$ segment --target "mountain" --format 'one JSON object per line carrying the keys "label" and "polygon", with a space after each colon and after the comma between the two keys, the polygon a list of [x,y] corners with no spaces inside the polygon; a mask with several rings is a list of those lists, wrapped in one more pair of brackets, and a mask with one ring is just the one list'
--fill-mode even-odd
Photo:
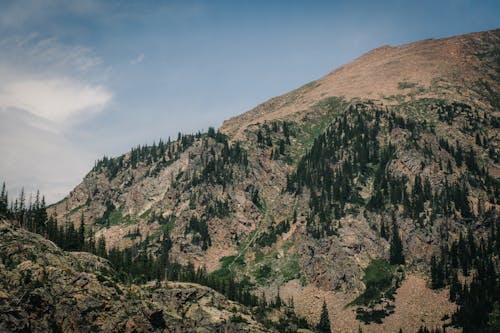
{"label": "mountain", "polygon": [[[471,332],[492,325],[488,315],[498,303],[499,238],[500,148],[499,132],[500,122],[500,29],[441,39],[432,39],[395,47],[385,46],[372,51],[321,78],[284,95],[274,98],[239,116],[227,120],[219,130],[187,135],[145,146],[139,146],[120,156],[101,159],[68,196],[47,211],[66,230],[82,223],[93,239],[103,239],[109,251],[118,249],[146,261],[167,254],[170,261],[183,265],[192,264],[211,277],[231,277],[227,284],[235,283],[255,295],[293,301],[295,312],[313,324],[319,321],[323,301],[327,304],[332,328],[343,331],[355,331],[360,327],[365,331],[417,331],[422,324],[430,327],[455,326]],[[224,289],[218,285],[229,298],[241,300]],[[456,289],[465,282],[469,287]]]}
{"label": "mountain", "polygon": [[282,96],[271,99],[248,112],[224,122],[221,131],[238,138],[240,133],[250,124],[284,118],[300,119],[303,115],[303,111],[309,109],[319,101],[330,96],[342,97],[348,101],[355,99],[370,99],[386,105],[393,105],[409,99],[433,98],[459,101],[485,108],[498,108],[497,96],[498,92],[498,30],[495,30],[442,39],[430,39],[400,46],[384,46],[368,52],[357,59],[337,69],[320,79]]}

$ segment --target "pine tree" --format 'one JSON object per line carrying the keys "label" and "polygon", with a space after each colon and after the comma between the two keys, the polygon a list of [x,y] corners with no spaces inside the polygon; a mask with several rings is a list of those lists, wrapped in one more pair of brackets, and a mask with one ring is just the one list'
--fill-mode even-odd
{"label": "pine tree", "polygon": [[86,249],[85,248],[85,233],[84,222],[84,218],[83,211],[80,218],[80,223],[78,231],[78,244],[79,250],[88,250]]}
{"label": "pine tree", "polygon": [[98,241],[97,249],[96,250],[96,254],[101,257],[106,258],[107,256],[106,248],[106,244],[105,239],[103,235],[102,234]]}
{"label": "pine tree", "polygon": [[438,278],[436,258],[437,257],[433,256],[431,258],[431,285],[432,289],[437,289],[438,287]]}
{"label": "pine tree", "polygon": [[387,240],[388,240],[388,238],[387,231],[385,226],[385,222],[383,220],[381,221],[380,236],[383,238]]}
{"label": "pine tree", "polygon": [[0,197],[0,215],[6,215],[8,210],[8,196],[7,194],[5,182],[3,182],[2,189]]}
{"label": "pine tree", "polygon": [[323,333],[331,333],[331,329],[330,322],[326,301],[324,301],[320,317],[320,320],[316,328],[318,332]]}
{"label": "pine tree", "polygon": [[393,233],[390,246],[390,263],[393,264],[403,264],[405,263],[405,259],[403,253],[403,248],[402,241],[399,234],[399,229],[395,221],[393,221]]}

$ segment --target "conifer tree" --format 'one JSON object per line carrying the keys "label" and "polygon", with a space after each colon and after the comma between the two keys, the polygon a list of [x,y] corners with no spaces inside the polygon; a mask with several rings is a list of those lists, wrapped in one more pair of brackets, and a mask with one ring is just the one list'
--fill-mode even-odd
{"label": "conifer tree", "polygon": [[80,223],[78,231],[78,240],[79,250],[83,250],[84,249],[85,241],[85,233],[84,222],[84,218],[83,211],[80,218]]}
{"label": "conifer tree", "polygon": [[105,239],[103,235],[102,234],[98,241],[97,249],[96,250],[96,254],[101,257],[105,258],[107,257],[106,248],[106,244]]}
{"label": "conifer tree", "polygon": [[387,231],[385,226],[385,222],[383,220],[381,221],[380,236],[383,238],[387,240],[388,240],[388,238]]}
{"label": "conifer tree", "polygon": [[8,210],[8,196],[7,194],[5,182],[3,182],[2,189],[0,197],[0,215],[6,215]]}
{"label": "conifer tree", "polygon": [[324,301],[320,317],[320,320],[316,328],[318,332],[323,333],[331,333],[331,329],[329,315],[326,303],[326,301]]}
{"label": "conifer tree", "polygon": [[403,264],[405,263],[405,259],[403,253],[403,248],[402,241],[399,234],[399,229],[395,221],[393,221],[393,232],[391,240],[390,249],[390,263],[393,264]]}

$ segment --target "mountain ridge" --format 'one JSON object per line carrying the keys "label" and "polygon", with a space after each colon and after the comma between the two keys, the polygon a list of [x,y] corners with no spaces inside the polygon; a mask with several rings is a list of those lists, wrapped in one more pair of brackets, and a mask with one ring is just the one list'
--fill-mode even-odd
{"label": "mountain ridge", "polygon": [[[467,34],[439,39],[428,39],[398,46],[382,46],[366,53],[352,61],[341,66],[319,79],[311,82],[287,94],[272,98],[249,111],[226,120],[221,127],[221,131],[238,139],[242,130],[235,127],[246,127],[248,122],[254,122],[275,119],[291,114],[311,106],[311,101],[316,101],[326,97],[333,96],[343,97],[349,100],[353,98],[364,98],[384,101],[384,103],[391,103],[386,97],[400,93],[399,84],[405,82],[428,89],[432,80],[441,77],[428,72],[431,65],[433,70],[443,74],[445,81],[450,78],[455,65],[469,73],[471,66],[477,65],[477,61],[471,58],[469,47],[471,43],[478,43],[474,40],[488,35],[497,44],[500,33],[497,29],[494,30]],[[405,65],[398,67],[404,71],[390,75],[384,75],[387,68],[394,71],[390,62],[396,63],[398,54],[402,53],[407,55],[416,50],[420,51],[419,57],[405,59]],[[296,101],[293,96],[297,90],[306,96]],[[374,59],[380,61],[374,69],[370,63]],[[426,91],[423,95],[424,97],[433,96],[433,91]],[[269,109],[274,115],[262,114],[263,109]],[[372,72],[364,74],[363,69],[372,67]],[[493,89],[498,91],[499,87],[497,82],[489,82],[494,84]],[[419,71],[418,65],[425,65],[424,71]],[[452,94],[453,98],[463,99],[460,95]],[[430,52],[431,57],[426,56],[426,52]],[[289,100],[294,100],[291,106]],[[368,83],[361,82],[368,79]],[[463,101],[470,102],[470,98]],[[375,85],[372,80],[377,80]],[[278,107],[273,106],[278,103]]]}
{"label": "mountain ridge", "polygon": [[[88,230],[105,239],[108,247],[129,248],[155,255],[166,234],[173,240],[169,255],[182,264],[192,263],[214,273],[227,269],[239,279],[248,278],[256,293],[272,291],[294,282],[336,295],[352,295],[345,307],[357,313],[351,318],[364,323],[363,328],[369,331],[381,331],[373,316],[382,315],[378,320],[391,320],[394,296],[406,276],[428,275],[433,258],[447,258],[447,251],[467,233],[478,239],[489,237],[499,213],[500,169],[499,115],[500,29],[448,38],[427,40],[394,47],[386,46],[373,50],[317,80],[261,104],[248,112],[225,121],[219,131],[179,136],[176,141],[135,148],[124,155],[98,161],[95,167],[64,201],[50,208],[48,214],[56,214],[60,225],[71,223],[77,225],[82,218]],[[372,287],[365,279],[371,269],[386,271],[388,283],[374,300],[354,302]],[[462,267],[451,267],[446,271],[447,289],[457,273],[462,280]],[[431,326],[449,325],[450,321],[426,321]],[[305,297],[300,288],[294,288],[294,297]],[[333,317],[332,324],[336,328],[342,319]],[[438,303],[447,305],[445,292]],[[407,329],[418,330],[418,321]],[[443,305],[449,318],[451,306]],[[391,262],[387,268],[377,259]]]}

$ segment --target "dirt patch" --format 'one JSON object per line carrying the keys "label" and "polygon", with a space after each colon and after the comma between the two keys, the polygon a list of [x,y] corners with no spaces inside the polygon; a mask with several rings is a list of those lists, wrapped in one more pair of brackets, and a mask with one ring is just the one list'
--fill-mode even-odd
{"label": "dirt patch", "polygon": [[[333,332],[357,332],[360,326],[364,332],[396,332],[401,328],[406,332],[416,332],[420,326],[425,325],[429,328],[436,327],[441,327],[444,322],[441,320],[446,314],[450,315],[456,309],[456,305],[448,301],[449,294],[448,290],[435,291],[428,288],[426,280],[421,276],[409,274],[397,291],[395,303],[396,307],[394,313],[383,319],[383,324],[375,324],[365,325],[356,320],[356,307],[345,307],[356,298],[357,294],[327,292],[310,285],[302,287],[297,279],[292,281],[280,288],[280,296],[285,300],[293,298],[297,314],[306,318],[309,322],[314,323],[318,322],[323,300],[327,303]],[[447,328],[447,332],[461,332],[457,329]]]}

